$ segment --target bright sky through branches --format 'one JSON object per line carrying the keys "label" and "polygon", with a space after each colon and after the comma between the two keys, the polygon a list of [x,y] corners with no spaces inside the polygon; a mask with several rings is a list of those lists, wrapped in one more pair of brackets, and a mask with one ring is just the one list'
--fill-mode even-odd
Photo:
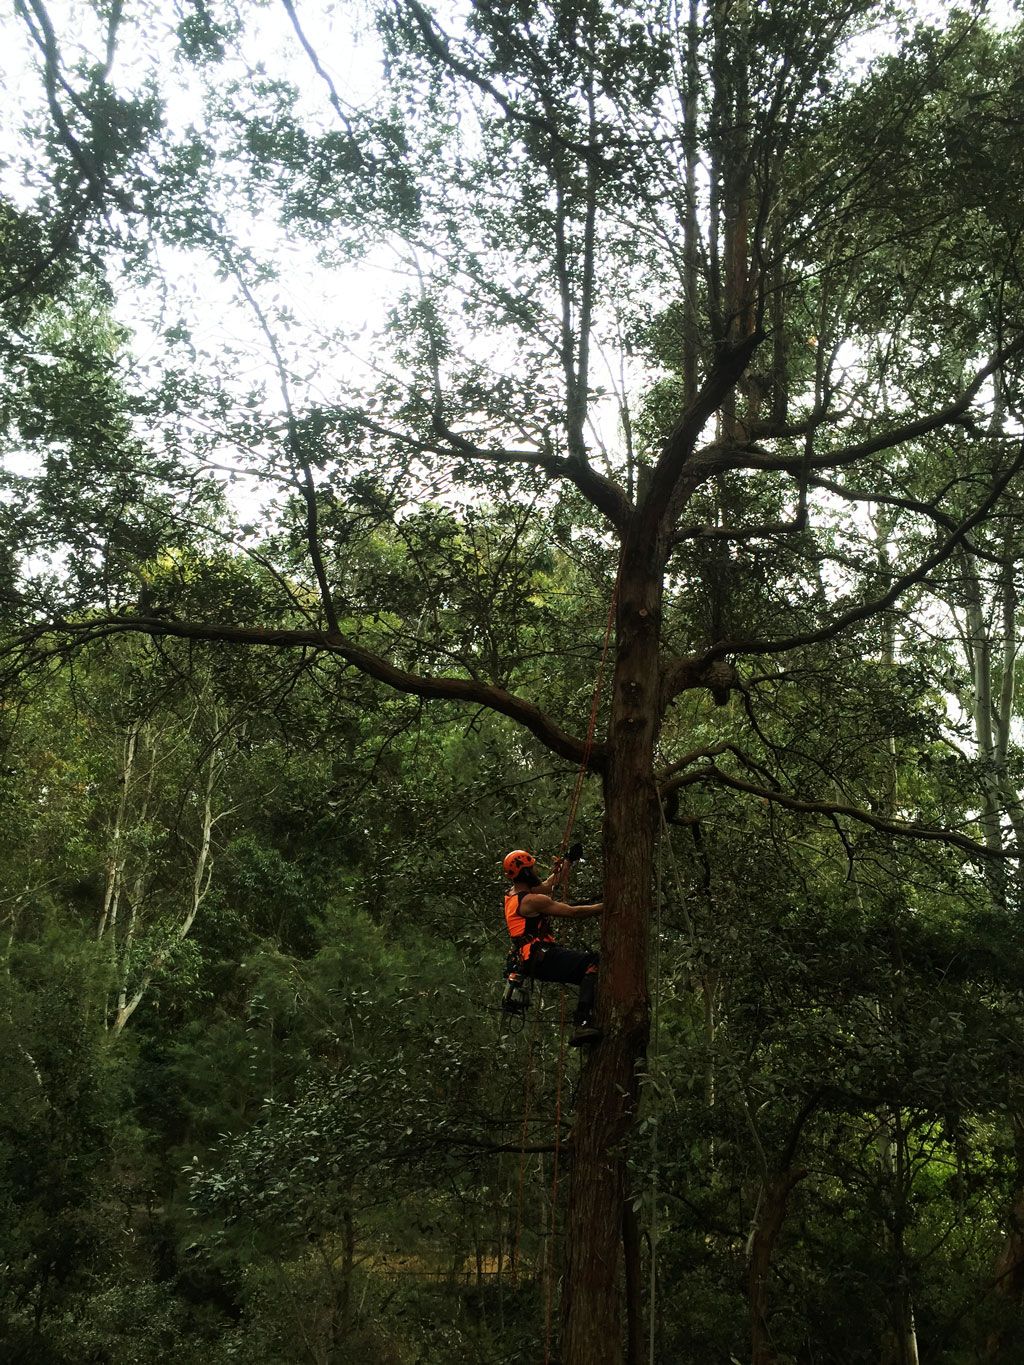
{"label": "bright sky through branches", "polygon": [[[134,362],[157,373],[175,353],[203,353],[240,394],[265,390],[268,409],[280,406],[279,377],[268,348],[269,321],[292,387],[290,401],[302,407],[338,399],[339,384],[358,391],[404,374],[387,343],[376,343],[391,304],[407,290],[415,294],[419,266],[429,276],[429,263],[418,258],[415,248],[378,243],[348,263],[327,247],[315,248],[266,213],[252,212],[226,194],[216,204],[238,260],[216,259],[196,246],[152,245],[153,274],[142,284],[126,276],[114,282],[114,314],[131,334]],[[363,8],[348,3],[334,8],[300,0],[293,10],[320,72],[299,40],[285,3],[243,6],[245,29],[236,48],[229,42],[225,59],[205,68],[170,66],[161,56],[173,45],[182,14],[177,6],[126,7],[111,73],[114,86],[139,92],[151,81],[159,83],[170,137],[181,139],[191,127],[204,128],[206,96],[236,88],[239,105],[259,81],[285,76],[298,90],[298,109],[312,128],[329,129],[339,122],[330,97],[337,96],[343,112],[387,98],[380,43]],[[46,118],[44,85],[33,65],[26,25],[8,18],[10,40],[4,44],[5,85],[17,95],[6,103],[2,133],[9,150],[1,185],[15,202],[28,202],[36,187],[31,160],[18,156],[18,126],[23,118],[37,124]],[[103,62],[107,30],[90,4],[63,2],[48,8],[70,84],[78,61]],[[634,392],[641,380],[614,344],[600,353],[603,366],[597,380],[611,395],[604,407],[597,403],[592,431],[601,445],[615,446],[619,389]],[[897,36],[882,27],[850,45],[854,62],[865,62],[885,51]],[[516,357],[497,348],[479,358],[497,371],[516,364]],[[1014,7],[1002,2],[986,7],[996,21],[1009,22]],[[945,6],[924,6],[917,13],[943,18]],[[259,278],[240,288],[241,263]],[[651,307],[664,302],[651,294]]]}

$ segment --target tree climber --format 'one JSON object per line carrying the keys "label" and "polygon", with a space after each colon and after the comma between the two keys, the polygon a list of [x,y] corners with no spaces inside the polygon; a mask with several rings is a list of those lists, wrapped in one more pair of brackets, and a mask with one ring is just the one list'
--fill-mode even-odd
{"label": "tree climber", "polygon": [[505,875],[513,883],[505,898],[505,917],[517,954],[517,968],[535,980],[577,985],[578,999],[574,1015],[575,1032],[568,1042],[571,1047],[597,1041],[602,1034],[592,1021],[599,957],[597,953],[570,950],[556,944],[549,922],[551,918],[585,919],[597,916],[603,911],[603,902],[573,906],[554,900],[551,893],[562,870],[563,859],[556,860],[554,872],[542,882],[535,872],[536,859],[526,850],[514,850],[503,859]]}

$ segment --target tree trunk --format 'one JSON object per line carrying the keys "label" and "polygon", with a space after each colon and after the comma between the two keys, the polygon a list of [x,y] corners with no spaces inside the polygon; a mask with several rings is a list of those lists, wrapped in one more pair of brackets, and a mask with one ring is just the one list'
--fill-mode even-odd
{"label": "tree trunk", "polygon": [[1018,599],[1014,578],[1016,562],[1010,547],[1007,543],[1004,548],[1005,564],[1000,576],[1000,588],[1003,646],[998,701],[995,719],[997,772],[1002,806],[1010,821],[1017,847],[1024,847],[1024,814],[1019,791],[1009,769],[1009,752],[1014,706],[1016,665],[1018,649],[1016,622]]}
{"label": "tree trunk", "polygon": [[768,1282],[773,1250],[784,1221],[789,1196],[794,1186],[806,1174],[802,1169],[788,1169],[765,1183],[762,1189],[762,1212],[750,1241],[748,1280],[748,1297],[751,1325],[751,1365],[774,1365],[776,1358],[768,1323]]}
{"label": "tree trunk", "polygon": [[[1024,1301],[1024,1114],[1018,1111],[1013,1114],[1013,1123],[1016,1172],[1005,1240],[995,1264],[993,1289],[998,1301],[1015,1305],[1018,1309]],[[986,1341],[985,1356],[989,1359],[999,1359],[1005,1346],[1004,1333],[995,1329]]]}
{"label": "tree trunk", "polygon": [[1011,1214],[1010,1229],[995,1266],[995,1294],[1006,1300],[1024,1300],[1024,1189],[1018,1184]]}
{"label": "tree trunk", "polygon": [[891,1326],[883,1336],[880,1356],[882,1365],[919,1365],[913,1301],[909,1280],[909,1264],[905,1246],[904,1229],[907,1219],[908,1186],[906,1172],[906,1136],[901,1127],[898,1112],[894,1110],[881,1117],[877,1142],[880,1166],[886,1188],[888,1212],[884,1222],[885,1247],[890,1258],[893,1283],[890,1301]]}
{"label": "tree trunk", "polygon": [[964,643],[973,678],[973,698],[972,715],[979,758],[981,762],[984,803],[979,819],[986,845],[993,848],[1001,847],[999,812],[1000,796],[996,779],[995,742],[993,731],[992,664],[992,644],[986,619],[980,581],[974,557],[966,549],[960,554],[964,572],[966,631]]}
{"label": "tree trunk", "polygon": [[120,794],[113,826],[109,836],[110,848],[107,861],[104,897],[96,938],[101,942],[109,927],[111,931],[112,959],[116,953],[116,921],[125,861],[123,850],[126,829],[129,792],[133,781],[139,728],[131,724],[125,737],[119,774]]}
{"label": "tree trunk", "polygon": [[[213,829],[216,821],[213,811],[213,801],[219,769],[216,752],[212,747],[207,761],[203,796],[202,819],[194,864],[190,898],[184,916],[174,930],[171,947],[154,953],[129,999],[127,985],[130,958],[126,948],[123,961],[123,977],[116,1015],[111,1027],[112,1036],[117,1038],[147,993],[155,975],[164,965],[171,951],[187,938],[209,887],[212,876],[211,846]],[[140,883],[133,905],[133,934],[134,930],[134,907],[142,901],[141,874]]]}
{"label": "tree trunk", "polygon": [[341,1279],[338,1307],[339,1329],[339,1340],[344,1342],[352,1332],[353,1326],[352,1297],[354,1268],[355,1264],[355,1230],[351,1204],[346,1204],[342,1217],[342,1246]]}
{"label": "tree trunk", "polygon": [[681,368],[684,386],[684,401],[688,408],[694,401],[698,390],[699,365],[701,350],[701,309],[699,295],[699,240],[697,176],[699,162],[698,119],[700,84],[698,57],[700,18],[697,0],[690,0],[687,27],[683,130],[685,162],[686,212],[684,223],[684,326]]}
{"label": "tree trunk", "polygon": [[567,1224],[566,1274],[563,1307],[563,1358],[566,1365],[622,1365],[624,1343],[622,1232],[627,1185],[624,1144],[637,1115],[639,1064],[645,1059],[649,1027],[648,946],[652,901],[651,873],[659,807],[651,768],[659,718],[659,638],[661,574],[650,570],[651,545],[634,550],[635,558],[646,564],[630,564],[624,551],[617,614],[617,652],[605,784],[605,910],[602,917],[601,962],[597,1002],[603,1037],[585,1063],[580,1089]]}

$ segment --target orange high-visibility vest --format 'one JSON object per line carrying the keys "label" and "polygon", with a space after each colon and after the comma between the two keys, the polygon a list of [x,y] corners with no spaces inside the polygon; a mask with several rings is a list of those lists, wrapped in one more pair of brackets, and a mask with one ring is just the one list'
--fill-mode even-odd
{"label": "orange high-visibility vest", "polygon": [[531,944],[536,941],[555,942],[547,917],[541,916],[526,916],[521,913],[520,906],[523,897],[534,893],[528,890],[523,892],[510,891],[506,894],[504,905],[506,921],[514,944],[518,947],[523,958],[528,960]]}

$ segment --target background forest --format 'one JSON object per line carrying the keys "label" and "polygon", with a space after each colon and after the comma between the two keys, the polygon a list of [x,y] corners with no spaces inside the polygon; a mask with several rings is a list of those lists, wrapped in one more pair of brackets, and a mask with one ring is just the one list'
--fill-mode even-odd
{"label": "background forest", "polygon": [[[292,4],[292,0],[15,0],[4,21],[0,252],[0,1360],[14,1363],[552,1365],[1024,1362],[1024,947],[1019,856],[1024,815],[1017,630],[1023,589],[1024,38],[1013,10],[839,0],[710,0]],[[582,783],[571,899],[609,906],[570,940],[602,948],[602,1041],[591,1055],[563,1054],[559,990],[536,990],[525,1022],[503,1014],[502,854],[518,846],[555,859],[578,770]],[[594,751],[582,743],[602,671]]]}

